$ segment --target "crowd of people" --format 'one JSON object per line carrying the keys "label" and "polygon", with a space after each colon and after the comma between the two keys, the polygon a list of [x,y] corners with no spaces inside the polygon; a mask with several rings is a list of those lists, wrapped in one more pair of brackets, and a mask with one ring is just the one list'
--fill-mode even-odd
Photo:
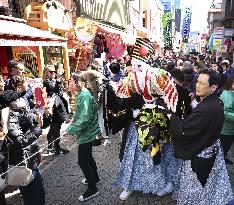
{"label": "crowd of people", "polygon": [[[89,66],[86,71],[78,72],[72,74],[67,88],[53,65],[47,65],[45,69],[45,77],[42,82],[46,92],[43,105],[36,102],[35,91],[27,82],[23,76],[24,65],[20,62],[13,60],[9,62],[10,77],[4,81],[1,76],[0,85],[1,130],[0,143],[1,153],[0,157],[1,173],[5,173],[10,165],[16,166],[25,160],[25,153],[29,156],[28,167],[32,170],[33,180],[25,186],[19,186],[25,205],[37,204],[41,205],[45,204],[45,193],[39,168],[41,158],[37,141],[41,134],[43,128],[50,126],[47,136],[48,146],[47,153],[58,155],[70,153],[69,151],[60,147],[60,135],[61,125],[65,122],[69,124],[66,133],[77,137],[78,151],[78,163],[84,175],[82,183],[88,185],[87,189],[77,200],[85,201],[98,195],[97,183],[101,181],[96,163],[92,153],[92,147],[108,143],[110,134],[120,133],[121,137],[120,160],[115,185],[122,187],[123,191],[118,198],[126,201],[131,195],[133,191],[141,191],[145,193],[152,193],[160,197],[173,192],[172,197],[180,204],[190,204],[223,205],[234,199],[226,165],[234,163],[226,156],[234,140],[234,69],[229,61],[221,58],[214,60],[208,55],[200,55],[194,52],[188,55],[173,55],[161,57],[153,57],[145,62],[126,56],[118,60],[114,60],[97,65]],[[70,115],[68,94],[75,95],[74,115]],[[5,204],[4,189],[0,193],[0,204]],[[7,174],[1,175],[3,179]]]}
{"label": "crowd of people", "polygon": [[[1,150],[0,161],[2,178],[5,178],[7,184],[12,185],[19,185],[19,189],[25,205],[29,205],[36,204],[41,205],[45,204],[45,193],[41,176],[39,171],[39,167],[41,160],[41,155],[40,148],[37,142],[38,138],[42,135],[42,129],[50,126],[49,131],[47,135],[48,145],[47,153],[52,153],[56,155],[68,153],[70,151],[60,148],[60,131],[62,123],[68,119],[68,102],[63,96],[62,81],[55,74],[55,70],[54,66],[47,66],[45,70],[46,76],[43,83],[47,94],[42,104],[42,90],[38,93],[37,89],[33,89],[31,85],[28,84],[27,80],[24,76],[24,67],[23,63],[12,59],[9,63],[10,76],[4,81],[2,75],[0,79],[1,85],[1,92],[0,96],[1,100]],[[12,178],[14,174],[16,178],[18,173],[13,171],[19,166],[31,169],[32,181],[28,181],[25,185],[18,181],[16,184],[12,183]],[[5,205],[4,188],[0,193],[0,204]],[[35,99],[40,97],[40,103]],[[11,172],[9,167],[13,167]]]}

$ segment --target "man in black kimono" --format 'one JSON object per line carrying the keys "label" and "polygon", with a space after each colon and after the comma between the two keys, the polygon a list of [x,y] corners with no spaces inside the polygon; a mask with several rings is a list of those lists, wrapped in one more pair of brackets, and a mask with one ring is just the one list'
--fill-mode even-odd
{"label": "man in black kimono", "polygon": [[192,94],[192,91],[187,88],[183,86],[184,76],[184,72],[179,69],[174,69],[171,73],[172,77],[173,77],[176,84],[176,88],[178,93],[178,100],[176,108],[176,115],[182,118],[186,118],[191,114],[192,110],[191,102],[191,98],[190,94]]}
{"label": "man in black kimono", "polygon": [[219,78],[216,72],[211,70],[204,70],[199,76],[196,85],[196,94],[201,100],[197,106],[187,118],[183,119],[173,114],[170,118],[170,127],[171,133],[174,137],[175,156],[181,159],[187,160],[191,160],[191,165],[192,169],[196,174],[198,179],[203,187],[205,186],[211,170],[214,164],[218,150],[214,150],[210,153],[209,157],[200,157],[200,153],[209,147],[213,145],[219,139],[221,130],[223,125],[224,117],[223,104],[216,94],[216,90],[218,86],[218,80]]}

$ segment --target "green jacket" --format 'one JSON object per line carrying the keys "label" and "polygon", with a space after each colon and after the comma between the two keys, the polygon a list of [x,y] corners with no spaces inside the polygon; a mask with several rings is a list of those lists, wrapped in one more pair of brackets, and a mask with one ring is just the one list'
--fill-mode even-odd
{"label": "green jacket", "polygon": [[223,102],[224,104],[224,112],[225,118],[222,131],[221,130],[221,134],[226,135],[234,135],[234,92],[230,90],[224,90],[221,95],[220,98]]}
{"label": "green jacket", "polygon": [[77,144],[82,144],[87,143],[93,141],[96,137],[100,130],[98,123],[98,110],[97,105],[93,97],[89,91],[85,88],[81,88],[83,89],[77,93],[76,98],[76,105],[74,116],[73,114],[74,123],[69,126],[67,130],[68,134],[77,136]]}

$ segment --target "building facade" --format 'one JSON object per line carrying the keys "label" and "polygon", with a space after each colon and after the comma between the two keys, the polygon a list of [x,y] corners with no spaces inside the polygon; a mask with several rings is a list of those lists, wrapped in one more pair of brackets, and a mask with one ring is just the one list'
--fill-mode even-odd
{"label": "building facade", "polygon": [[234,2],[231,0],[213,0],[211,7],[208,13],[208,27],[210,39],[208,44],[209,48],[213,51],[216,56],[217,57],[222,56],[230,60],[230,62],[233,62],[234,54],[233,55],[234,47]]}
{"label": "building facade", "polygon": [[129,18],[129,0],[108,0],[104,1],[98,0],[80,0],[80,12],[81,16],[95,20],[100,21],[102,21],[113,25],[114,26],[125,28],[130,23]]}

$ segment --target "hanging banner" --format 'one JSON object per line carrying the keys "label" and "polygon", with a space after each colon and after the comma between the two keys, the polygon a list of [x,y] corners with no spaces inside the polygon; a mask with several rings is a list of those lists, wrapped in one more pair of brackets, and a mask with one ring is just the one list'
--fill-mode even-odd
{"label": "hanging banner", "polygon": [[184,43],[188,43],[189,35],[190,31],[191,17],[191,9],[187,7],[185,10],[185,15],[183,19],[182,32],[183,41]]}
{"label": "hanging banner", "polygon": [[165,13],[162,18],[162,25],[164,29],[163,31],[164,37],[164,48],[167,49],[172,49],[172,13],[168,12],[169,13]]}

